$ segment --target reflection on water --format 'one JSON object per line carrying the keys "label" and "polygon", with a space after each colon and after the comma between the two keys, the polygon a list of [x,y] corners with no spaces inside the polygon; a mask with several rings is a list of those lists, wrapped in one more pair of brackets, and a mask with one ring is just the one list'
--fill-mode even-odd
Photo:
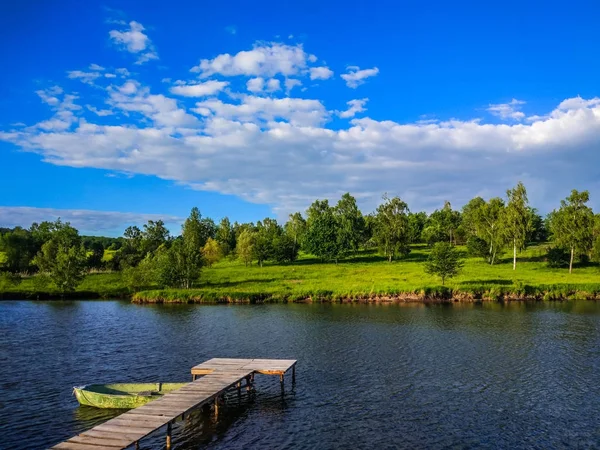
{"label": "reflection on water", "polygon": [[[224,306],[172,305],[139,306],[117,301],[98,302],[0,302],[0,449],[42,449],[116,416],[121,412],[77,406],[71,387],[91,383],[188,381],[190,367],[212,357],[255,357],[299,359],[296,387],[288,383],[283,398],[276,377],[258,376],[255,394],[232,395],[218,421],[211,414],[196,411],[174,427],[175,448],[397,448],[558,448],[567,446],[592,448],[600,446],[600,302],[422,305],[248,305]],[[144,442],[142,448],[156,449],[164,447],[164,434],[159,433]]]}

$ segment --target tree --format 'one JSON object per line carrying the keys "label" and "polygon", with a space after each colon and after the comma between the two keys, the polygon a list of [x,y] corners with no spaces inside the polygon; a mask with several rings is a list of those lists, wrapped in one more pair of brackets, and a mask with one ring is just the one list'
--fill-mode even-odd
{"label": "tree", "polygon": [[409,212],[408,216],[409,224],[409,239],[411,243],[423,242],[422,234],[427,222],[427,215],[425,212],[411,213]]}
{"label": "tree", "polygon": [[68,223],[62,223],[59,218],[54,224],[54,228],[50,235],[50,239],[43,245],[41,250],[35,258],[34,262],[39,268],[41,272],[48,273],[52,281],[59,290],[63,293],[73,291],[85,276],[87,257],[86,253],[77,230]]}
{"label": "tree", "polygon": [[0,235],[0,249],[4,254],[4,261],[3,265],[4,269],[12,273],[25,272],[29,271],[33,259],[38,249],[35,241],[31,233],[21,227],[17,227],[10,231],[7,231]]}
{"label": "tree", "polygon": [[90,244],[89,253],[87,256],[87,267],[90,269],[99,269],[102,267],[104,252],[104,248],[101,242],[95,241]]}
{"label": "tree", "polygon": [[146,254],[155,252],[159,247],[167,242],[170,238],[170,231],[164,226],[164,222],[161,220],[156,221],[150,220],[143,226],[143,230],[141,234],[141,240],[142,256],[145,256]]}
{"label": "tree", "polygon": [[512,243],[513,247],[513,270],[516,270],[516,262],[517,250],[524,250],[528,238],[532,230],[531,212],[528,208],[528,200],[525,187],[520,181],[515,188],[507,190],[508,202],[504,212],[504,231],[508,241]]}
{"label": "tree", "polygon": [[572,190],[571,195],[565,199],[561,201],[561,207],[550,214],[550,229],[553,240],[558,246],[570,250],[569,273],[572,273],[573,264],[575,253],[582,254],[586,254],[592,249],[593,240],[594,215],[590,207],[586,205],[589,200],[589,191],[584,191],[580,192],[576,190]]}
{"label": "tree", "polygon": [[338,223],[338,229],[337,238],[342,251],[349,253],[356,253],[364,239],[365,221],[363,216],[357,205],[355,198],[346,192],[341,198],[333,210],[334,215]]}
{"label": "tree", "polygon": [[285,233],[282,233],[274,238],[272,245],[273,259],[278,263],[286,263],[295,261],[297,259],[299,247],[292,237]]}
{"label": "tree", "polygon": [[478,197],[469,202],[463,209],[464,214],[463,216],[465,229],[471,234],[485,240],[488,247],[488,263],[493,265],[505,242],[505,235],[502,231],[502,227],[504,218],[504,204],[503,200],[497,197],[493,198],[486,202]]}
{"label": "tree", "polygon": [[460,271],[463,265],[460,255],[454,246],[448,242],[439,242],[434,245],[428,258],[425,264],[425,271],[426,273],[439,276],[442,280],[442,285],[444,285],[446,278],[451,278],[457,275]]}
{"label": "tree", "polygon": [[307,211],[307,222],[308,226],[304,240],[304,244],[307,251],[321,259],[327,261],[333,261],[337,262],[343,251],[341,244],[338,238],[339,223],[334,216],[333,208],[330,207],[327,200],[316,200]]}
{"label": "tree", "polygon": [[223,256],[227,256],[235,249],[236,243],[236,238],[234,230],[228,218],[224,217],[217,228],[215,238],[221,248]]}
{"label": "tree", "polygon": [[244,262],[245,266],[248,266],[252,261],[254,253],[254,248],[255,232],[249,229],[245,229],[237,238],[236,252],[239,258]]}
{"label": "tree", "polygon": [[209,238],[204,246],[202,250],[202,254],[205,262],[208,267],[212,267],[213,264],[217,262],[222,258],[223,254],[221,247],[217,241],[211,238]]}
{"label": "tree", "polygon": [[181,239],[177,239],[177,245],[174,245],[172,251],[172,259],[176,260],[181,272],[179,276],[184,287],[189,289],[195,281],[199,279],[201,269],[203,265],[203,255],[202,250],[210,236],[207,237],[207,229],[209,228],[206,221],[202,219],[198,208],[193,207],[190,214],[182,226],[182,232]]}
{"label": "tree", "polygon": [[301,244],[303,237],[306,232],[307,224],[305,220],[300,212],[295,212],[297,213],[290,214],[287,222],[284,227],[285,233],[293,239],[294,244],[298,246]]}
{"label": "tree", "polygon": [[398,254],[406,255],[410,252],[409,245],[410,230],[409,226],[408,213],[409,212],[407,204],[398,197],[389,198],[384,195],[382,204],[377,207],[375,226],[373,237],[377,243],[382,253],[387,257],[390,263]]}
{"label": "tree", "polygon": [[456,238],[455,235],[456,231],[460,225],[461,221],[460,212],[452,210],[450,202],[446,201],[443,208],[441,210],[437,210],[432,213],[429,218],[429,226],[435,228],[439,236],[443,236],[444,239],[451,243],[454,243]]}
{"label": "tree", "polygon": [[158,273],[158,267],[156,258],[148,255],[135,267],[128,267],[122,270],[122,278],[125,284],[132,293],[150,285],[160,279],[160,273]]}

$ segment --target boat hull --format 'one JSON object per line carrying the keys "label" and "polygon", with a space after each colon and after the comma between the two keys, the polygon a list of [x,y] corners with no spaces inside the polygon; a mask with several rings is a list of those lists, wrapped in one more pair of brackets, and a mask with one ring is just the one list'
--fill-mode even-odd
{"label": "boat hull", "polygon": [[81,405],[99,408],[118,409],[130,409],[139,407],[163,396],[163,395],[186,385],[187,383],[125,383],[121,384],[91,385],[74,388],[74,394],[80,404]]}

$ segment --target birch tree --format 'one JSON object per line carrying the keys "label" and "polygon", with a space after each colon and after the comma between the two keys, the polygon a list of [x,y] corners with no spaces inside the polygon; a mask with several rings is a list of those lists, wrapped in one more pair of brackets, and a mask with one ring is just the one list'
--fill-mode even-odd
{"label": "birch tree", "polygon": [[572,273],[573,264],[575,253],[582,254],[586,254],[591,250],[593,243],[593,238],[594,216],[592,209],[586,205],[589,200],[589,191],[584,191],[580,192],[576,190],[572,190],[571,195],[565,199],[561,201],[561,207],[557,210],[553,211],[550,216],[550,230],[554,241],[557,245],[570,251],[569,273]]}
{"label": "birch tree", "polygon": [[520,181],[515,188],[507,190],[508,202],[504,214],[504,231],[508,241],[513,245],[513,270],[516,270],[516,262],[517,252],[524,249],[529,235],[532,229],[531,213],[528,207],[528,200],[525,186]]}

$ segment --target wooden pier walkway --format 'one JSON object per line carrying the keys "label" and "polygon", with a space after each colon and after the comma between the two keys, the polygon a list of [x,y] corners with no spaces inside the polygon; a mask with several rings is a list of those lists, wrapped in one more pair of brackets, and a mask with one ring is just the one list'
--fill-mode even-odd
{"label": "wooden pier walkway", "polygon": [[295,381],[295,360],[249,359],[237,359],[215,358],[192,368],[192,382],[177,390],[171,392],[156,400],[129,411],[53,447],[60,450],[109,450],[124,449],[131,446],[138,446],[139,441],[163,427],[167,426],[166,448],[171,449],[171,426],[176,420],[193,410],[205,405],[214,405],[216,415],[218,412],[220,399],[226,391],[233,388],[242,389],[242,381],[246,381],[246,389],[250,389],[254,380],[254,374],[279,375],[282,389],[285,373],[292,369],[292,381]]}

